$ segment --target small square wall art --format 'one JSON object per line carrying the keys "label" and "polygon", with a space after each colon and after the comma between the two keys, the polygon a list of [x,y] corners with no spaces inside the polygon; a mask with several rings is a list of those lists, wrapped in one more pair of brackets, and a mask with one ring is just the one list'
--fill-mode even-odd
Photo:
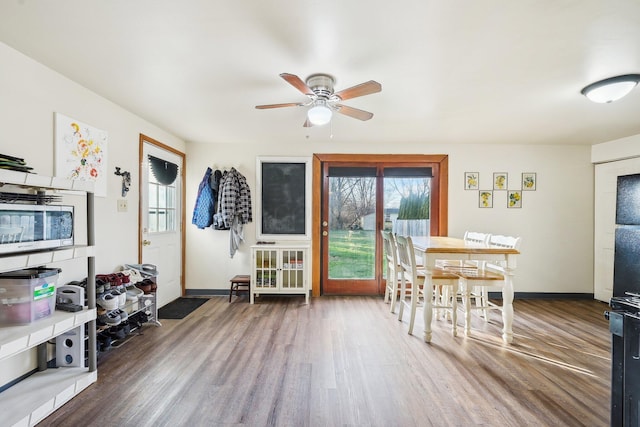
{"label": "small square wall art", "polygon": [[491,190],[480,190],[478,194],[479,194],[479,207],[482,208],[492,208],[493,206],[493,191]]}
{"label": "small square wall art", "polygon": [[536,189],[537,180],[536,177],[536,173],[532,173],[528,172],[526,173],[522,173],[522,190],[525,191],[535,191]]}
{"label": "small square wall art", "polygon": [[479,173],[477,172],[465,172],[465,190],[478,190],[479,188]]}
{"label": "small square wall art", "polygon": [[510,208],[521,208],[522,206],[522,192],[519,190],[510,190],[509,192],[508,190],[507,207]]}
{"label": "small square wall art", "polygon": [[508,186],[508,174],[503,172],[493,173],[493,189],[496,190],[507,190]]}

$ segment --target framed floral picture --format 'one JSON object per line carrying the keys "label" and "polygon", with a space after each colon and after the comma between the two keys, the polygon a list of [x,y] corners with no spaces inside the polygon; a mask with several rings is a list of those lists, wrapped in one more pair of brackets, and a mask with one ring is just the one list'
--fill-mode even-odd
{"label": "framed floral picture", "polygon": [[493,173],[493,189],[496,190],[507,190],[508,186],[508,174],[503,172]]}
{"label": "framed floral picture", "polygon": [[522,173],[522,190],[525,191],[535,191],[537,182],[536,177],[536,173],[526,172],[528,173]]}
{"label": "framed floral picture", "polygon": [[478,190],[479,188],[479,173],[477,172],[465,172],[465,190]]}
{"label": "framed floral picture", "polygon": [[107,197],[107,182],[106,178],[107,162],[108,132],[94,127],[56,112],[54,113],[55,121],[55,176],[71,180],[94,182],[94,195],[101,197]]}
{"label": "framed floral picture", "polygon": [[480,190],[479,193],[479,207],[482,208],[492,208],[493,206],[493,191],[491,190]]}
{"label": "framed floral picture", "polygon": [[522,194],[521,190],[510,190],[509,192],[508,190],[507,207],[510,208],[521,208],[522,206]]}

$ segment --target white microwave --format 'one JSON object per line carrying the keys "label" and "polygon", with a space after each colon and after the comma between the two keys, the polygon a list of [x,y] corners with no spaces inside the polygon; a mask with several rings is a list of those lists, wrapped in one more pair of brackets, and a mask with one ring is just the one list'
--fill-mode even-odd
{"label": "white microwave", "polygon": [[73,206],[6,203],[0,203],[0,254],[42,250],[74,245],[74,229]]}

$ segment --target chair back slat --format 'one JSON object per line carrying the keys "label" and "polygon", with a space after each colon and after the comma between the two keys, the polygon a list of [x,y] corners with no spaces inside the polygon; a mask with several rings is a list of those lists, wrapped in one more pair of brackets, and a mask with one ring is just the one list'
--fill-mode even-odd
{"label": "chair back slat", "polygon": [[465,240],[465,242],[477,243],[482,244],[488,244],[491,235],[487,233],[476,232],[472,231],[466,231],[464,235],[463,240]]}
{"label": "chair back slat", "polygon": [[491,234],[489,240],[489,245],[494,246],[513,249],[519,249],[521,241],[521,237],[508,236],[502,235],[495,235]]}

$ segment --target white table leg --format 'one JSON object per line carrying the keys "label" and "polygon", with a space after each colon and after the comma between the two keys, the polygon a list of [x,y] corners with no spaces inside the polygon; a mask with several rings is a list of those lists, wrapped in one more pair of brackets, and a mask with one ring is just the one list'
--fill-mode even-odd
{"label": "white table leg", "polygon": [[452,333],[453,337],[457,337],[457,300],[458,286],[453,285],[455,286],[452,286],[452,298],[451,302],[452,306],[452,313],[451,317],[452,325]]}
{"label": "white table leg", "polygon": [[513,339],[512,323],[514,314],[513,305],[514,292],[513,287],[513,270],[509,269],[506,269],[505,274],[505,283],[502,291],[503,301],[502,313],[503,321],[503,331],[502,338],[505,343],[512,343]]}
{"label": "white table leg", "polygon": [[415,322],[415,318],[417,310],[417,304],[419,297],[419,287],[417,283],[412,283],[411,296],[411,302],[410,317],[408,333],[413,335],[413,329]]}
{"label": "white table leg", "polygon": [[470,337],[471,333],[471,304],[470,300],[471,286],[467,280],[462,279],[463,281],[463,295],[464,305],[465,327],[465,335]]}
{"label": "white table leg", "polygon": [[405,279],[404,274],[401,275],[400,292],[399,300],[398,317],[398,321],[402,321],[403,317],[404,307],[406,300],[406,283]]}
{"label": "white table leg", "polygon": [[431,342],[432,336],[432,331],[431,326],[433,314],[433,290],[432,273],[429,267],[426,272],[426,275],[424,285],[424,308],[423,312],[424,316],[424,339],[426,343]]}

